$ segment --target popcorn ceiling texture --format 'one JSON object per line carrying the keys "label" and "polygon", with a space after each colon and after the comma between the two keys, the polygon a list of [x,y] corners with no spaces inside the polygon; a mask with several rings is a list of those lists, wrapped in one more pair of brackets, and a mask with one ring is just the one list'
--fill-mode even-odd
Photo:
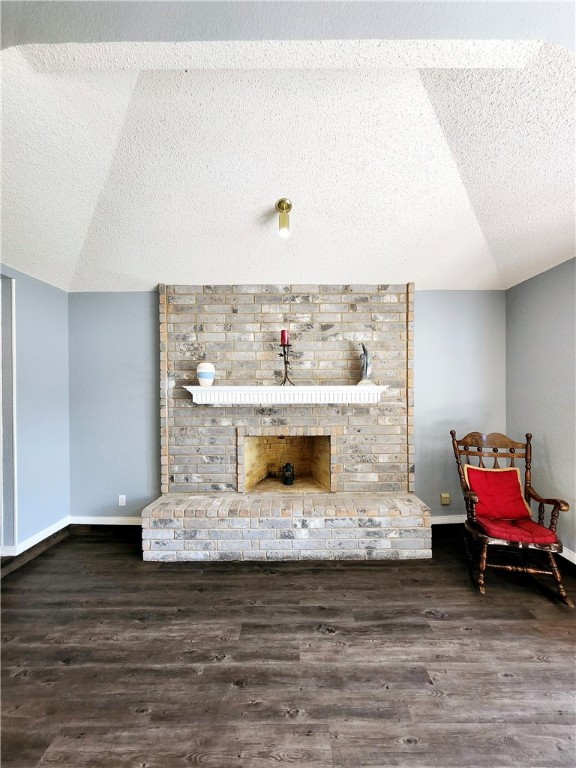
{"label": "popcorn ceiling texture", "polygon": [[543,44],[532,41],[475,40],[270,40],[247,41],[232,40],[219,42],[195,41],[172,43],[138,42],[19,46],[20,54],[31,68],[38,72],[60,72],[162,69],[329,69],[432,68],[522,68],[527,66]]}
{"label": "popcorn ceiling texture", "polygon": [[[574,216],[575,168],[574,164],[576,79],[565,74],[574,71],[574,56],[568,52],[543,46],[530,68],[510,70],[505,72],[460,70],[445,72],[438,70],[422,71],[421,76],[451,149],[461,176],[505,286],[515,285],[521,275],[532,276],[540,271],[542,254],[546,253],[549,266],[555,266],[575,256],[575,220]],[[509,118],[513,107],[514,119]]]}
{"label": "popcorn ceiling texture", "polygon": [[[574,252],[573,55],[556,46],[532,42],[494,41],[332,40],[30,46],[3,50],[3,263],[32,276],[70,291],[152,290],[158,283],[289,283],[380,283],[384,274],[391,283],[415,282],[419,289],[505,289],[569,258]],[[274,202],[283,195],[294,202],[290,240],[278,239]]]}
{"label": "popcorn ceiling texture", "polygon": [[[162,497],[143,512],[145,559],[278,559],[278,552],[323,552],[328,557],[429,557],[430,537],[428,508],[413,495],[413,415],[413,285],[246,285],[160,286]],[[361,343],[365,343],[373,357],[373,382],[385,387],[380,404],[367,406],[197,406],[183,386],[196,383],[195,370],[200,360],[214,363],[218,375],[214,385],[271,385],[280,383],[283,371],[278,337],[283,328],[291,333],[294,384],[334,384],[355,386],[360,378]],[[312,462],[330,451],[321,480],[334,493],[309,497],[245,493],[252,480],[251,457],[258,437],[317,437],[319,450],[310,449]],[[277,542],[276,529],[297,527],[296,521],[273,522],[278,517],[301,516],[311,503],[322,533],[314,533],[323,540],[297,545],[287,533]],[[245,535],[230,517],[254,516]],[[363,514],[383,518],[376,523],[360,522]],[[345,515],[348,522],[331,523],[323,518]],[[365,527],[390,529],[387,533],[363,531]],[[194,533],[197,517],[202,518],[202,533]],[[343,538],[339,529],[343,526],[354,530]],[[191,518],[182,532],[181,514]],[[405,541],[392,549],[390,537]],[[221,523],[205,521],[208,517],[227,518]],[[157,514],[165,521],[158,535]],[[393,499],[404,499],[403,513]],[[284,463],[274,451],[273,461]],[[237,546],[221,542],[232,538]],[[221,527],[235,529],[226,535]],[[203,540],[192,546],[191,539]]]}

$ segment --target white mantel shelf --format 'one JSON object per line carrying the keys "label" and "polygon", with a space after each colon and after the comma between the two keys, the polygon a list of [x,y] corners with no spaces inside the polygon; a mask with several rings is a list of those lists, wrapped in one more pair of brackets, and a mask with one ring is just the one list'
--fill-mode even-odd
{"label": "white mantel shelf", "polygon": [[225,406],[230,405],[256,405],[307,404],[314,405],[337,404],[373,404],[379,402],[382,393],[387,387],[374,385],[346,386],[217,386],[208,387],[200,386],[184,386],[196,404]]}

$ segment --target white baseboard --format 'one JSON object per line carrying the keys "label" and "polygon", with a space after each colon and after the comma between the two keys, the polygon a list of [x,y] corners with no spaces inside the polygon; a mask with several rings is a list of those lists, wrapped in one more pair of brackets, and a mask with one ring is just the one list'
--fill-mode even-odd
{"label": "white baseboard", "polygon": [[8,545],[4,545],[0,547],[0,556],[5,557],[10,557],[15,556],[19,554],[16,546]]}
{"label": "white baseboard", "polygon": [[566,547],[564,547],[562,552],[560,556],[575,564],[576,564],[576,552]]}
{"label": "white baseboard", "polygon": [[142,520],[140,515],[136,516],[69,516],[69,524],[76,525],[141,525]]}
{"label": "white baseboard", "polygon": [[0,548],[0,556],[5,557],[11,557],[16,556],[17,553],[16,548],[17,547],[5,545],[1,547]]}
{"label": "white baseboard", "polygon": [[466,519],[466,514],[464,513],[457,514],[451,515],[434,515],[432,512],[431,519],[431,525],[442,524],[451,524],[464,523]]}
{"label": "white baseboard", "polygon": [[12,546],[2,546],[1,551],[1,556],[16,556],[39,543],[65,527],[69,524],[69,516],[66,517],[19,543]]}
{"label": "white baseboard", "polygon": [[108,516],[104,517],[94,516],[67,516],[50,526],[37,533],[16,545],[5,545],[0,548],[0,556],[17,556],[39,543],[60,530],[71,524],[76,525],[141,525],[141,515],[137,516]]}

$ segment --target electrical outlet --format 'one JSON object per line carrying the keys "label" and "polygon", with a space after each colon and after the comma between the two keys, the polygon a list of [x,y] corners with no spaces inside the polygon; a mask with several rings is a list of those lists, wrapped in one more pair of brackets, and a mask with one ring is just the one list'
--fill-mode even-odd
{"label": "electrical outlet", "polygon": [[118,506],[123,507],[121,506],[126,506],[126,495],[119,495],[118,498]]}
{"label": "electrical outlet", "polygon": [[451,501],[450,493],[446,492],[442,492],[441,494],[440,492],[440,497],[441,505],[443,506],[450,505]]}

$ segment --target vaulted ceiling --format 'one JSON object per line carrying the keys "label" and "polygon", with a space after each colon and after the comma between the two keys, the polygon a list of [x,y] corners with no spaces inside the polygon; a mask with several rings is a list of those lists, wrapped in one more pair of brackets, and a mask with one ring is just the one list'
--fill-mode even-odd
{"label": "vaulted ceiling", "polygon": [[[60,44],[17,46],[3,50],[3,263],[68,291],[146,290],[160,283],[396,283],[414,281],[418,289],[505,289],[574,256],[574,55],[558,45],[540,42],[325,40],[321,41],[244,41],[152,43]],[[292,199],[291,238],[279,239],[274,204],[283,195]]]}

